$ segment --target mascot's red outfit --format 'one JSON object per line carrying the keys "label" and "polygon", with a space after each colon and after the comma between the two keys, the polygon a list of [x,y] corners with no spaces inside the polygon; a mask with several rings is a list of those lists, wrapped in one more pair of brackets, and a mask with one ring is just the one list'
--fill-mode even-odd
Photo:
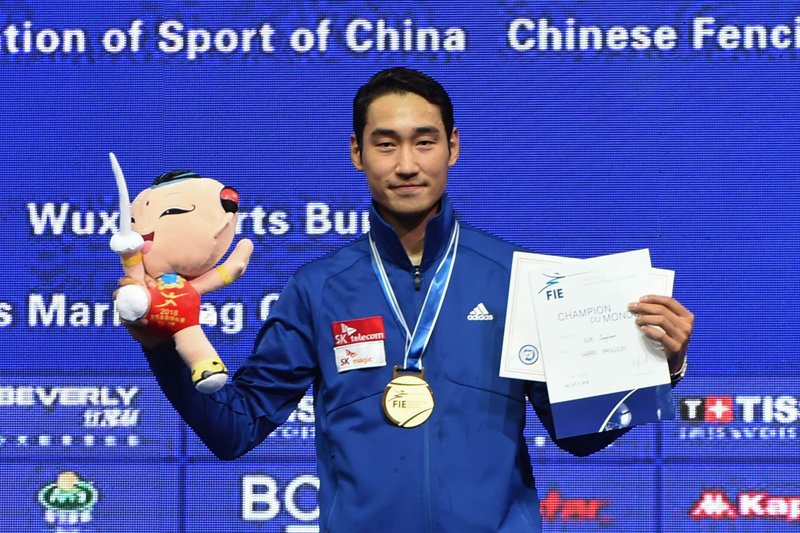
{"label": "mascot's red outfit", "polygon": [[176,274],[166,274],[156,279],[158,285],[149,288],[151,300],[150,309],[146,317],[148,321],[146,328],[149,332],[160,336],[171,337],[177,332],[190,326],[199,325],[200,303],[200,295],[185,278]]}

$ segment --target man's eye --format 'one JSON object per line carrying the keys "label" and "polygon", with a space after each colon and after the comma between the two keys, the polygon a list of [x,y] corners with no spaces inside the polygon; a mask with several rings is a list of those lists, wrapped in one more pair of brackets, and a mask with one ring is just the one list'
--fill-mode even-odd
{"label": "man's eye", "polygon": [[194,204],[190,209],[179,207],[172,207],[165,210],[160,216],[161,217],[168,215],[176,215],[191,212],[195,210]]}
{"label": "man's eye", "polygon": [[131,224],[135,224],[135,218],[133,217],[131,217]]}

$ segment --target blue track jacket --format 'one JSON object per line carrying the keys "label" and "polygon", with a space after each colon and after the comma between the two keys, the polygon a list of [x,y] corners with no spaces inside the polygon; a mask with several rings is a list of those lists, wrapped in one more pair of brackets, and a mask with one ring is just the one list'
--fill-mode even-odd
{"label": "blue track jacket", "polygon": [[[189,373],[173,350],[147,355],[152,369],[168,400],[218,458],[235,459],[255,447],[288,418],[310,385],[314,385],[321,533],[539,532],[542,520],[527,447],[523,435],[527,396],[552,437],[554,432],[546,385],[498,377],[513,246],[462,224],[455,266],[438,321],[422,360],[436,404],[430,418],[418,428],[399,428],[389,421],[382,409],[382,395],[396,365],[404,365],[404,335],[385,298],[370,261],[369,243],[366,235],[324,257],[301,267],[287,284],[256,339],[254,349],[226,386],[210,396],[195,392]],[[419,289],[415,289],[415,271],[396,233],[373,209],[370,214],[371,230],[403,313],[412,332],[426,293],[456,220],[449,198],[444,196],[440,213],[427,223]],[[381,315],[385,329],[386,366],[337,371],[332,323]],[[587,455],[611,443],[620,433],[612,432],[555,441],[575,455]],[[492,319],[468,320],[469,313],[481,303]]]}

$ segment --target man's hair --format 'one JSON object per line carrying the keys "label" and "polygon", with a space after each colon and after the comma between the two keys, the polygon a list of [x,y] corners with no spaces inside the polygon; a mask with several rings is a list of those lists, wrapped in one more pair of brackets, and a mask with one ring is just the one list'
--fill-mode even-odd
{"label": "man's hair", "polygon": [[413,93],[418,95],[439,108],[445,128],[447,139],[451,138],[454,125],[453,108],[449,95],[439,83],[429,76],[421,72],[403,67],[395,67],[380,71],[371,77],[358,91],[353,102],[353,127],[358,146],[362,146],[363,134],[366,123],[368,106],[376,99],[387,94],[402,94]]}

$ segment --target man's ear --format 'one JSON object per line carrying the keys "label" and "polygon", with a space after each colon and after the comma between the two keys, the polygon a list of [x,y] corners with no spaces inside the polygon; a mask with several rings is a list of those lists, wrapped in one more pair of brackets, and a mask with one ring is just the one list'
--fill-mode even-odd
{"label": "man's ear", "polygon": [[362,162],[362,158],[361,149],[358,143],[355,133],[352,133],[350,140],[350,148],[351,160],[356,169],[363,172],[364,168]]}
{"label": "man's ear", "polygon": [[236,213],[226,212],[219,227],[217,229],[214,234],[215,239],[233,223],[233,220],[236,215]]}
{"label": "man's ear", "polygon": [[451,167],[456,163],[460,154],[460,147],[459,134],[458,129],[454,127],[449,141],[450,154],[448,166]]}

